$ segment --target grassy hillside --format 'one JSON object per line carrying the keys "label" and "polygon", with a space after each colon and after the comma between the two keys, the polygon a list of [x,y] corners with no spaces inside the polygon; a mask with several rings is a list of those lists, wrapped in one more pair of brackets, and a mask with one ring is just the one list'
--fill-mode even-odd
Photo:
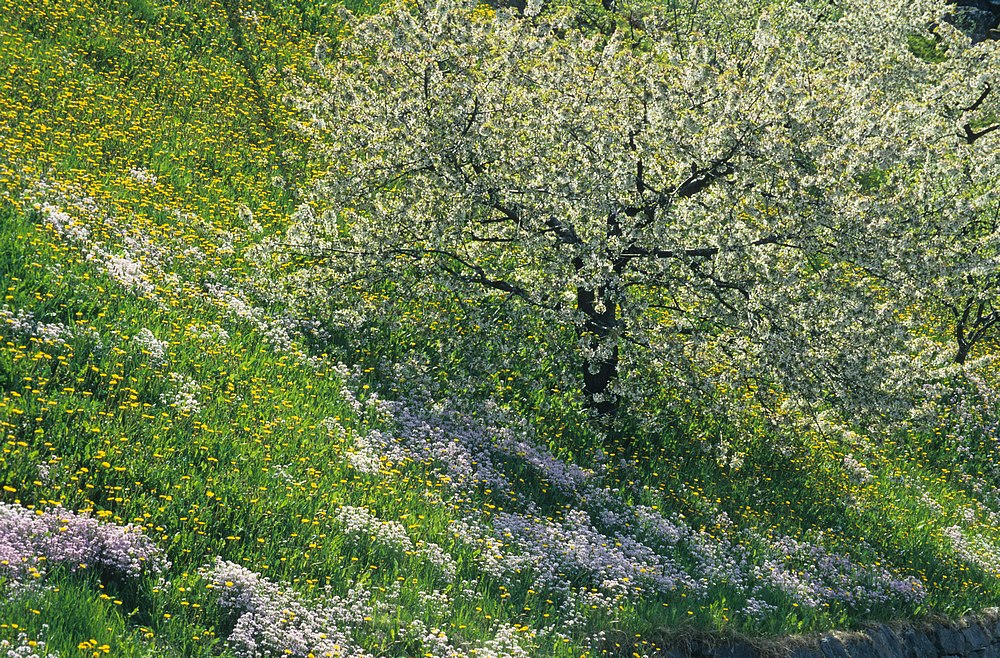
{"label": "grassy hillside", "polygon": [[[638,454],[623,455],[587,424],[583,411],[534,357],[532,325],[504,315],[503,305],[474,311],[509,323],[486,328],[461,301],[432,306],[393,290],[362,291],[376,319],[361,321],[320,304],[294,306],[267,286],[283,265],[258,246],[275,237],[300,205],[296,184],[311,174],[282,97],[289,74],[309,76],[308,60],[318,39],[336,43],[338,6],[321,2],[10,0],[0,18],[0,398],[0,601],[0,639],[40,655],[266,655],[507,656],[654,655],[681,632],[780,634],[939,612],[953,614],[1000,603],[1000,456],[996,444],[996,403],[988,369],[970,378],[962,396],[929,409],[940,430],[881,443],[839,427],[777,430],[752,413],[728,420],[678,391],[650,390],[648,404],[677,408],[674,421],[640,436]],[[452,348],[454,334],[499,330],[523,350],[479,355]],[[425,381],[391,367],[403,362],[422,365]],[[473,386],[460,378],[463,370],[482,373]]]}

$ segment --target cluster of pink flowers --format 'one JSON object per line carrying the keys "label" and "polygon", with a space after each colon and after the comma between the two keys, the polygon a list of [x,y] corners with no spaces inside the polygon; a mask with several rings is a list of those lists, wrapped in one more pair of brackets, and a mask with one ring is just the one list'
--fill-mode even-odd
{"label": "cluster of pink flowers", "polygon": [[352,631],[365,625],[375,612],[370,602],[371,595],[363,589],[352,590],[346,597],[327,596],[322,601],[310,602],[291,590],[286,590],[270,580],[234,563],[218,558],[214,565],[204,570],[203,574],[219,594],[218,603],[235,615],[234,626],[227,639],[229,646],[239,658],[255,658],[272,655],[285,655],[304,658],[308,656],[336,656],[340,658],[361,658],[367,655],[352,638]]}
{"label": "cluster of pink flowers", "polygon": [[[821,541],[807,542],[785,537],[750,536],[748,544],[709,534],[647,506],[627,504],[619,493],[604,485],[602,471],[589,471],[559,459],[530,436],[526,430],[491,414],[490,420],[477,419],[440,406],[434,412],[418,411],[418,405],[380,402],[395,422],[396,432],[370,432],[365,438],[365,448],[385,460],[431,462],[447,476],[457,501],[473,503],[483,489],[504,502],[504,511],[487,518],[472,514],[453,527],[457,540],[480,551],[477,561],[483,572],[503,582],[531,578],[533,587],[558,595],[572,607],[580,592],[594,592],[599,600],[585,602],[613,612],[617,600],[636,593],[706,595],[709,589],[720,585],[747,599],[743,615],[756,619],[776,607],[774,599],[790,598],[800,605],[817,608],[834,603],[860,609],[891,602],[912,603],[924,599],[925,588],[918,578],[894,573],[883,567],[870,567],[824,547]],[[535,500],[517,495],[516,482],[530,474],[566,506],[561,513],[542,512]]]}
{"label": "cluster of pink flowers", "polygon": [[839,602],[855,607],[862,608],[895,600],[919,602],[927,593],[921,581],[913,576],[901,577],[882,567],[861,565],[845,556],[828,550],[818,545],[783,537],[774,543],[775,556],[766,560],[755,572],[761,584],[779,589],[798,603],[810,607],[819,607],[826,603]]}
{"label": "cluster of pink flowers", "polygon": [[393,551],[401,555],[411,555],[433,566],[449,582],[454,581],[457,571],[457,564],[451,556],[436,543],[420,540],[415,542],[408,534],[406,529],[400,522],[380,519],[365,508],[344,506],[339,509],[335,518],[345,535],[356,541],[367,541],[372,545]]}
{"label": "cluster of pink flowers", "polygon": [[0,503],[0,571],[16,583],[28,575],[41,576],[47,565],[61,565],[73,570],[89,568],[99,569],[121,578],[134,578],[144,573],[161,574],[170,566],[161,550],[138,528],[132,525],[119,525],[101,522],[89,516],[60,509],[31,510],[15,505]]}

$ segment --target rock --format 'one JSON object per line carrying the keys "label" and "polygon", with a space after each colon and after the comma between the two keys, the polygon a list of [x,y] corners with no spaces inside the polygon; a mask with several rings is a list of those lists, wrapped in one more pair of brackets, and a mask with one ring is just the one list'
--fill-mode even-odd
{"label": "rock", "polygon": [[736,644],[726,644],[712,649],[711,654],[712,658],[760,658],[759,652],[751,646],[747,644],[738,643]]}
{"label": "rock", "polygon": [[965,649],[965,642],[961,632],[954,629],[948,626],[941,625],[937,628],[933,638],[941,655],[946,655],[957,656],[962,654]]}
{"label": "rock", "polygon": [[892,629],[885,625],[881,625],[870,629],[868,633],[872,640],[875,649],[880,658],[904,658],[906,653],[895,633]]}
{"label": "rock", "polygon": [[898,636],[903,646],[903,654],[904,658],[937,658],[938,651],[925,632],[912,628],[907,628],[901,632]]}
{"label": "rock", "polygon": [[689,658],[686,654],[675,649],[671,649],[657,655],[663,658]]}
{"label": "rock", "polygon": [[827,658],[851,658],[844,645],[840,640],[835,637],[829,636],[820,639],[820,652]]}
{"label": "rock", "polygon": [[799,646],[789,650],[785,658],[828,658],[820,649],[804,646]]}
{"label": "rock", "polygon": [[990,639],[982,628],[978,623],[973,622],[966,628],[962,632],[966,647],[966,652],[975,652],[985,649],[990,643]]}
{"label": "rock", "polygon": [[845,644],[847,651],[851,658],[880,658],[878,653],[874,645],[868,638],[852,640]]}
{"label": "rock", "polygon": [[972,7],[957,7],[954,14],[948,19],[956,28],[968,36],[975,44],[987,40],[991,35],[991,31],[994,25],[994,18],[991,12]]}
{"label": "rock", "polygon": [[1000,640],[1000,620],[996,615],[991,613],[979,619],[979,624],[982,629],[991,642],[998,640]]}

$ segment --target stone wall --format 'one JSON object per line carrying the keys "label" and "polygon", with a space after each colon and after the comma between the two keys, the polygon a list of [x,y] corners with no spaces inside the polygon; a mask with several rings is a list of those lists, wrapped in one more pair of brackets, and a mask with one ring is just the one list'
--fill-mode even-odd
{"label": "stone wall", "polygon": [[843,632],[838,631],[808,636],[796,636],[777,641],[737,641],[725,643],[699,641],[679,642],[666,658],[840,658],[1000,658],[1000,610],[994,609],[975,615],[966,616],[956,621],[943,620],[919,623],[874,625],[857,631]]}
{"label": "stone wall", "polygon": [[797,646],[791,641],[785,655],[790,658],[1000,658],[1000,613],[992,611],[981,615],[965,617],[959,620],[901,626],[880,625],[851,633],[830,633],[811,640],[805,640]]}

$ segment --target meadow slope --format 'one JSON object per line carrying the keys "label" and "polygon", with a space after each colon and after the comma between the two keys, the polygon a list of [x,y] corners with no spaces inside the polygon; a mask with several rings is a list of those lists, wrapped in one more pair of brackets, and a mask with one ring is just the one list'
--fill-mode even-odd
{"label": "meadow slope", "polygon": [[[355,291],[365,306],[394,312],[360,319],[354,309],[325,309],[322,316],[293,303],[276,282],[295,261],[274,254],[290,216],[304,211],[297,188],[314,173],[283,98],[292,75],[306,77],[316,42],[337,43],[339,7],[322,2],[213,0],[8,0],[0,17],[0,592],[0,642],[17,655],[104,656],[512,656],[655,655],[683,633],[777,635],[939,613],[953,615],[1000,604],[1000,457],[993,369],[981,359],[961,374],[963,387],[927,407],[937,429],[877,440],[841,426],[771,425],[750,411],[734,421],[675,390],[650,391],[649,401],[676,409],[672,421],[633,440],[639,451],[625,454],[588,424],[584,408],[547,377],[536,357],[534,327],[504,318],[502,302],[486,310],[519,350],[484,356],[475,388],[455,383],[472,358],[452,341],[480,330],[459,303],[430,306],[382,291]],[[397,364],[422,362],[422,380]]]}

